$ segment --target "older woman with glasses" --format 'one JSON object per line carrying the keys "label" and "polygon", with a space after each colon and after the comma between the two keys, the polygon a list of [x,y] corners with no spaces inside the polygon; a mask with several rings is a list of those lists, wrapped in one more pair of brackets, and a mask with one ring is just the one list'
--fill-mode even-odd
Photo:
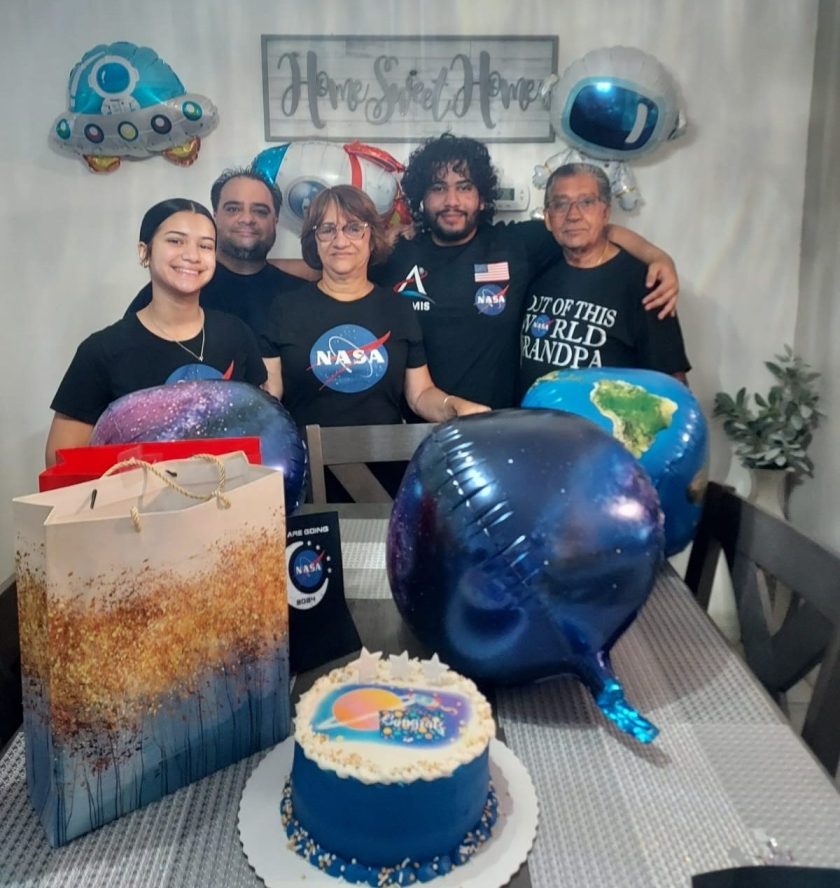
{"label": "older woman with glasses", "polygon": [[303,258],[311,268],[322,271],[321,279],[275,299],[263,338],[263,353],[280,356],[266,359],[269,375],[268,389],[283,401],[298,425],[338,426],[401,423],[403,397],[413,411],[426,420],[436,422],[490,408],[447,393],[436,387],[429,373],[421,333],[410,299],[372,284],[368,277],[368,265],[385,259],[390,251],[384,224],[368,195],[355,187],[342,185],[321,191],[312,202],[305,217],[301,239]]}

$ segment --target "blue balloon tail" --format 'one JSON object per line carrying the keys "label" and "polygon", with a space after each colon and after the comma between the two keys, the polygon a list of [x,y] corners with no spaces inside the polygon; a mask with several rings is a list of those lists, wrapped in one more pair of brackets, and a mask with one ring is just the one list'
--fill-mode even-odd
{"label": "blue balloon tail", "polygon": [[646,744],[652,742],[659,733],[659,729],[647,720],[625,700],[623,686],[615,679],[608,679],[600,693],[595,697],[596,703],[606,717],[615,723],[620,730],[632,736],[641,743]]}

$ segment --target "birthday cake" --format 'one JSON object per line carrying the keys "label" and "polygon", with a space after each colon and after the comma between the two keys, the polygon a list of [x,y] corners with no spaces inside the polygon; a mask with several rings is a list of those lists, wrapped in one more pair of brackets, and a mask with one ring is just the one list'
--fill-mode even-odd
{"label": "birthday cake", "polygon": [[436,658],[420,662],[404,654],[384,660],[363,650],[361,658],[320,678],[297,704],[293,766],[281,800],[282,819],[292,848],[324,872],[351,881],[380,886],[425,882],[467,861],[489,836],[497,814],[497,800],[490,782],[488,746],[496,731],[489,703],[472,682],[449,669]]}

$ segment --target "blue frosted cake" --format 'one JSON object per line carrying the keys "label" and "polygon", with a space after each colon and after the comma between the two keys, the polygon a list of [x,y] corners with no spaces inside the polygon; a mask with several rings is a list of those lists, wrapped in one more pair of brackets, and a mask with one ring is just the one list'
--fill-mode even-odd
{"label": "blue frosted cake", "polygon": [[490,782],[488,745],[496,732],[489,703],[471,682],[438,662],[411,660],[405,654],[384,661],[364,650],[360,659],[321,677],[301,698],[297,707],[293,767],[280,804],[283,822],[294,849],[321,870],[344,879],[379,886],[425,882],[468,860],[489,836],[498,808]]}

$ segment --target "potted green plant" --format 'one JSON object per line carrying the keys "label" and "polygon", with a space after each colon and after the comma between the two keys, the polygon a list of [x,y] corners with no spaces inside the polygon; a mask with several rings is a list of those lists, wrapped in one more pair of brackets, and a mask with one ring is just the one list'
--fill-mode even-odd
{"label": "potted green plant", "polygon": [[[819,400],[816,381],[820,376],[786,344],[783,354],[775,355],[776,360],[764,362],[776,381],[765,395],[747,393],[743,387],[733,396],[724,392],[716,393],[714,405],[714,416],[722,418],[724,431],[733,442],[735,454],[744,466],[752,471],[770,470],[778,474],[777,485],[783,490],[786,474],[813,476],[814,465],[807,452],[820,416],[824,415],[817,407]],[[784,495],[780,494],[780,502],[784,503]]]}

